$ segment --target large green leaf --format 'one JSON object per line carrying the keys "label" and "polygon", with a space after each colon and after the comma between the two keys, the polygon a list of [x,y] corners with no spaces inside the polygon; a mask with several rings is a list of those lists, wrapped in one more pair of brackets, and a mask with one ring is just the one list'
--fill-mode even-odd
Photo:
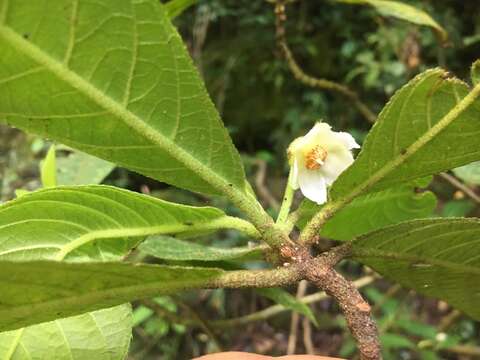
{"label": "large green leaf", "polygon": [[65,360],[76,359],[120,360],[126,358],[131,337],[132,315],[130,304],[120,306],[96,311],[74,317],[70,317],[1,333],[0,338],[0,358],[16,360],[45,359]]}
{"label": "large green leaf", "polygon": [[[370,194],[367,194],[354,199],[351,203],[334,215],[321,229],[321,236],[338,240],[350,240],[357,236],[399,222],[419,218],[424,218],[430,216],[435,208],[436,204],[436,198],[434,194],[429,191],[417,193],[413,185],[405,185]],[[300,217],[297,225],[302,229],[306,224],[322,207],[308,200],[304,200],[300,207]]]}
{"label": "large green leaf", "polygon": [[[470,93],[467,85],[454,78],[448,78],[446,71],[435,69],[421,74],[411,81],[394,95],[379,116],[378,120],[367,137],[362,150],[355,162],[338,179],[331,188],[330,195],[333,200],[342,201],[353,198],[368,191],[372,192],[399,185],[412,180],[466,164],[480,159],[480,123],[478,119],[480,112],[480,102],[477,98],[480,92],[480,85]],[[468,100],[456,106],[464,97]]]}
{"label": "large green leaf", "polygon": [[178,34],[158,0],[135,1],[131,0],[57,0],[35,1],[0,0],[0,118],[17,127],[55,140],[164,182],[195,191],[206,193],[222,193],[233,187],[239,194],[245,190],[245,178],[239,155],[233,145]]}
{"label": "large green leaf", "polygon": [[411,221],[385,228],[366,235],[353,242],[353,257],[371,267],[388,278],[399,282],[403,285],[414,289],[423,294],[445,300],[474,318],[480,319],[480,219],[432,219]]}
{"label": "large green leaf", "polygon": [[2,298],[0,305],[0,330],[10,330],[25,326],[108,307],[143,298],[152,297],[159,294],[174,293],[187,288],[206,287],[219,276],[226,272],[216,269],[173,267],[154,265],[137,265],[115,262],[91,263],[73,263],[53,261],[0,261],[0,291]]}
{"label": "large green leaf", "polygon": [[416,24],[431,27],[437,32],[441,40],[445,41],[448,35],[444,29],[427,13],[413,6],[398,1],[384,0],[335,0],[338,2],[363,5],[369,5],[373,7],[384,16],[390,16]]}
{"label": "large green leaf", "polygon": [[244,259],[257,258],[262,254],[262,247],[249,247],[223,248],[201,245],[189,241],[185,241],[170,237],[159,235],[155,235],[150,237],[145,241],[140,244],[139,249],[146,254],[153,256],[160,259],[182,261],[198,260],[199,261],[214,261]]}
{"label": "large green leaf", "polygon": [[40,190],[4,204],[0,208],[0,256],[8,260],[53,259],[61,260],[86,261],[97,258],[113,260],[125,255],[129,249],[148,235],[159,234],[168,234],[186,231],[215,229],[216,224],[226,218],[223,212],[215,208],[207,207],[202,208],[175,204],[125,190],[107,186],[93,185]]}

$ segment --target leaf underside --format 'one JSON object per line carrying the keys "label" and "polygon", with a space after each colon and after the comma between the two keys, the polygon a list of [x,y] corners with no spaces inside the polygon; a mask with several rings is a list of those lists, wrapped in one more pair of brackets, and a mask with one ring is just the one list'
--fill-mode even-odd
{"label": "leaf underside", "polygon": [[382,111],[376,123],[370,132],[356,161],[339,177],[330,190],[330,196],[334,201],[345,197],[352,198],[366,192],[373,192],[400,185],[410,181],[469,163],[480,159],[480,122],[478,116],[480,109],[480,101],[476,100],[457,116],[444,118],[469,91],[468,86],[456,79],[452,78],[443,70],[435,69],[420,74],[396,93]]}
{"label": "leaf underside", "polygon": [[30,261],[26,262],[0,261],[0,290],[2,294],[2,302],[0,302],[0,330],[10,330],[29,325],[75,315],[161,294],[173,293],[190,288],[207,286],[210,281],[223,273],[220,269],[174,267],[155,265],[137,265],[115,262],[91,263],[74,263],[51,261]]}
{"label": "leaf underside", "polygon": [[[418,193],[415,192],[414,184],[410,185],[404,185],[365,195],[356,198],[344,208],[335,214],[321,229],[321,236],[337,240],[347,241],[366,233],[396,223],[417,218],[424,218],[431,215],[436,205],[436,198],[434,194],[429,191]],[[297,224],[302,230],[306,223],[322,208],[311,201],[305,200],[300,207],[301,216]]]}
{"label": "leaf underside", "polygon": [[438,219],[416,220],[392,226],[363,236],[353,242],[353,258],[371,267],[381,274],[406,286],[414,289],[423,294],[444,300],[476,319],[480,319],[480,284],[478,280],[480,276],[480,219],[472,219],[459,218],[455,219]]}
{"label": "leaf underside", "polygon": [[239,155],[221,121],[177,32],[170,22],[161,4],[156,0],[137,1],[129,0],[67,0],[29,1],[0,0],[0,118],[19,128],[63,143],[161,181],[194,191],[206,193],[219,193],[218,187],[232,185],[244,191],[245,179]]}
{"label": "leaf underside", "polygon": [[200,261],[213,261],[234,260],[259,259],[262,253],[261,249],[248,247],[227,248],[223,248],[201,245],[193,242],[180,240],[175,238],[159,235],[151,236],[139,245],[138,249],[146,254],[160,259],[180,261],[189,261],[193,260]]}
{"label": "leaf underside", "polygon": [[11,260],[63,259],[71,261],[115,260],[125,255],[136,244],[149,235],[190,230],[195,225],[207,224],[213,220],[225,216],[223,212],[215,208],[200,208],[170,203],[144,195],[108,186],[93,185],[89,186],[75,186],[41,190],[4,204],[0,208],[0,258]]}

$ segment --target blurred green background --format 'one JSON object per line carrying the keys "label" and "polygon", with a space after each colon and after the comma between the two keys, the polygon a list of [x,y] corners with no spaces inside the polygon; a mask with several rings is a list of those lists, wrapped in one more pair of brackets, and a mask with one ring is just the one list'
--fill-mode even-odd
{"label": "blurred green background", "polygon": [[[371,126],[348,100],[339,94],[308,87],[295,80],[276,46],[273,5],[265,1],[237,0],[202,0],[174,19],[218,109],[243,157],[248,175],[264,205],[274,214],[283,190],[288,169],[284,150],[294,138],[303,135],[319,118],[329,122],[336,130],[349,131],[361,142]],[[393,93],[415,75],[429,68],[441,66],[468,82],[471,63],[480,57],[480,1],[436,0],[404,1],[428,12],[449,34],[448,44],[442,46],[432,30],[403,21],[383,17],[371,7],[355,6],[328,1],[292,1],[287,8],[287,40],[298,62],[307,73],[346,85],[358,93],[361,100],[377,114]],[[159,298],[150,302],[134,304],[135,329],[129,359],[186,359],[220,349],[229,349],[277,355],[286,353],[291,335],[291,312],[287,311],[268,318],[243,324],[221,324],[210,321],[240,317],[274,305],[272,298],[250,290],[213,290]],[[379,323],[386,359],[480,359],[480,324],[457,312],[443,302],[425,298],[384,280],[377,280],[363,289],[365,296],[375,304],[374,313]],[[0,201],[12,199],[17,189],[33,190],[40,186],[39,163],[50,146],[48,141],[29,136],[0,124]],[[295,349],[296,353],[312,352],[355,358],[354,345],[335,304],[327,298],[311,305],[319,324],[318,328],[300,320]],[[104,182],[179,202],[191,204],[209,204],[226,208],[232,213],[237,212],[221,199],[210,199],[184,192],[117,167]],[[435,177],[430,185],[439,200],[434,216],[480,216],[479,203],[441,177]],[[198,239],[200,243],[222,246],[245,245],[248,240],[234,232],[223,232],[213,237]],[[372,275],[358,264],[346,262],[341,266],[351,279]],[[466,183],[470,190],[480,192],[475,180]],[[215,265],[233,268],[241,266],[233,262]],[[265,263],[251,262],[248,267],[264,267]],[[314,293],[315,289],[308,287],[306,293]],[[288,289],[293,296],[297,289]]]}

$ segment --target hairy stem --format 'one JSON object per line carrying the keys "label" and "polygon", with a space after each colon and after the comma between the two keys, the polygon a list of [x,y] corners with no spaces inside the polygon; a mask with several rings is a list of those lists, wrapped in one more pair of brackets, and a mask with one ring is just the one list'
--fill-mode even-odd
{"label": "hairy stem", "polygon": [[349,329],[357,343],[362,360],[381,360],[380,342],[379,342],[377,326],[371,316],[371,307],[362,297],[358,290],[355,286],[336,271],[334,267],[340,260],[349,255],[350,251],[350,244],[347,244],[334,248],[327,252],[316,258],[307,260],[304,265],[304,272],[305,278],[323,290],[337,301],[346,319]]}
{"label": "hairy stem", "polygon": [[295,191],[290,184],[293,176],[293,171],[290,171],[286,186],[285,185],[285,190],[282,203],[277,219],[276,223],[278,224],[282,224],[286,223],[290,210],[294,196]]}
{"label": "hairy stem", "polygon": [[[276,304],[259,311],[245,315],[240,317],[223,320],[219,320],[212,322],[213,326],[223,328],[247,324],[258,321],[264,321],[281,313],[286,312],[291,310],[279,304]],[[305,304],[310,304],[318,302],[328,298],[328,295],[323,291],[319,291],[319,292],[302,297],[299,301]],[[353,282],[353,285],[358,288],[364,287],[375,281],[375,277],[371,276],[365,276]]]}

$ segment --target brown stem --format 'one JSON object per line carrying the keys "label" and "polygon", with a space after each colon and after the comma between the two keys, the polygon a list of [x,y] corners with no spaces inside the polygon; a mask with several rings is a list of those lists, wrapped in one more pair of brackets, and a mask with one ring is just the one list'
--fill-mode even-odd
{"label": "brown stem", "polygon": [[335,265],[349,254],[350,250],[350,244],[345,244],[329,251],[316,258],[310,258],[304,264],[304,272],[305,278],[323,290],[337,301],[346,319],[349,328],[358,345],[361,360],[377,360],[381,359],[381,353],[377,327],[371,316],[371,307],[362,297],[357,288],[334,269]]}
{"label": "brown stem", "polygon": [[312,87],[337,92],[349,99],[357,109],[369,122],[374,123],[377,117],[359,98],[358,94],[346,86],[333,81],[314,77],[304,72],[295,59],[288,45],[286,38],[286,32],[285,25],[286,17],[285,8],[286,0],[278,0],[275,2],[276,28],[276,36],[278,45],[282,53],[291,72],[296,79],[306,85]]}

